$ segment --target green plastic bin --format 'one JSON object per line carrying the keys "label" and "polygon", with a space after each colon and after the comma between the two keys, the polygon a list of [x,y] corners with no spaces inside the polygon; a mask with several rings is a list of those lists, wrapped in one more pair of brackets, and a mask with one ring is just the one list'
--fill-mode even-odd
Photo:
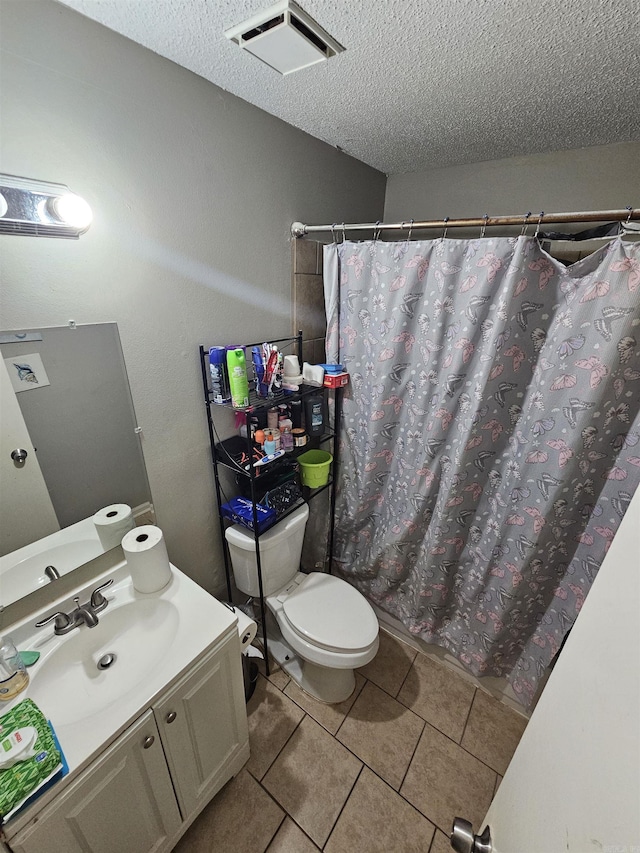
{"label": "green plastic bin", "polygon": [[309,450],[302,454],[297,458],[301,471],[301,477],[303,485],[311,488],[318,488],[327,484],[329,479],[330,468],[333,458],[329,452],[321,450]]}

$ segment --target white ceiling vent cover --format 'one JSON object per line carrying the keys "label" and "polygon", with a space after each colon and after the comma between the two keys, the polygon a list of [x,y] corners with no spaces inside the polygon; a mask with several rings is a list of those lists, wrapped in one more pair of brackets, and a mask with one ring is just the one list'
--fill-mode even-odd
{"label": "white ceiling vent cover", "polygon": [[345,49],[310,17],[292,0],[282,0],[239,25],[225,31],[225,36],[283,75],[299,70],[326,60]]}

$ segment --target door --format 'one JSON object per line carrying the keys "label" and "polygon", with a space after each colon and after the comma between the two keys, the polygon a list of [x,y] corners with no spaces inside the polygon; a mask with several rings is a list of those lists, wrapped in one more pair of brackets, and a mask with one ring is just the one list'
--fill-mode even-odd
{"label": "door", "polygon": [[[24,419],[4,361],[0,357],[0,408],[1,414],[0,447],[0,517],[2,521],[0,537],[0,555],[7,554],[48,535],[60,529],[36,455],[28,433]],[[10,456],[15,449],[22,449],[28,452],[23,464],[17,464]],[[21,393],[37,393],[36,390]]]}
{"label": "door", "polygon": [[166,851],[169,839],[177,834],[181,821],[162,747],[152,712],[148,711],[135,723],[84,773],[39,814],[34,822],[10,841],[13,853],[145,853]]}
{"label": "door", "polygon": [[640,853],[640,493],[638,489],[625,516],[485,818],[491,832],[493,853]]}
{"label": "door", "polygon": [[238,634],[234,627],[233,634],[206,657],[153,708],[184,821],[191,819],[240,768],[249,757],[248,732],[241,665],[241,654]]}

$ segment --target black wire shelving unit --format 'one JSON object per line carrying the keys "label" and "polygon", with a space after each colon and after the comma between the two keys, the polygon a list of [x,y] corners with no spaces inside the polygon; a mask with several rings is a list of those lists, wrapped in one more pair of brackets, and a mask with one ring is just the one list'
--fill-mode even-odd
{"label": "black wire shelving unit", "polygon": [[[199,351],[206,413],[212,457],[219,523],[223,552],[228,599],[232,604],[231,567],[231,557],[225,535],[226,525],[232,522],[222,514],[221,508],[226,498],[220,477],[221,469],[227,469],[248,479],[253,510],[253,529],[258,579],[261,628],[265,659],[266,674],[270,675],[265,607],[260,550],[260,539],[263,534],[272,529],[301,506],[325,491],[330,489],[330,511],[328,552],[328,571],[331,571],[331,560],[333,553],[335,518],[335,487],[339,460],[338,456],[339,446],[338,436],[341,415],[342,389],[319,388],[315,386],[301,385],[297,392],[280,392],[261,397],[250,387],[249,406],[239,409],[232,407],[231,403],[214,403],[209,368],[209,347],[200,346]],[[268,464],[268,471],[274,471],[284,461],[294,459],[309,449],[330,444],[333,458],[331,473],[327,484],[315,489],[303,488],[302,498],[278,516],[277,520],[266,529],[260,530],[256,506],[257,502],[256,480],[260,477],[252,463],[253,449],[249,428],[247,432],[246,445],[247,464],[240,464],[224,449],[224,443],[219,440],[214,415],[224,409],[233,412],[242,412],[248,415],[315,394],[333,395],[334,401],[329,427],[322,436],[311,440],[303,447],[297,448]],[[303,336],[300,330],[296,336],[270,340],[269,344],[278,344],[282,351],[291,350],[297,354],[301,366],[303,362]],[[261,346],[262,342],[239,344],[250,354],[252,346]]]}

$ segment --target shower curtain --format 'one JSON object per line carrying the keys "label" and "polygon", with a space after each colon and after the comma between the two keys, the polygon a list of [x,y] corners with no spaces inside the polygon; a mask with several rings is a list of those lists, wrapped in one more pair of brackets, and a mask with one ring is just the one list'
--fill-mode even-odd
{"label": "shower curtain", "polygon": [[524,706],[531,704],[538,683],[575,619],[640,479],[640,247],[618,240],[567,268],[544,252],[535,238],[343,243],[325,246],[325,291],[328,359],[344,363],[352,381],[344,396],[340,444],[340,478],[337,498],[334,567],[381,609],[401,620],[410,632],[451,652],[475,675],[506,676]]}

